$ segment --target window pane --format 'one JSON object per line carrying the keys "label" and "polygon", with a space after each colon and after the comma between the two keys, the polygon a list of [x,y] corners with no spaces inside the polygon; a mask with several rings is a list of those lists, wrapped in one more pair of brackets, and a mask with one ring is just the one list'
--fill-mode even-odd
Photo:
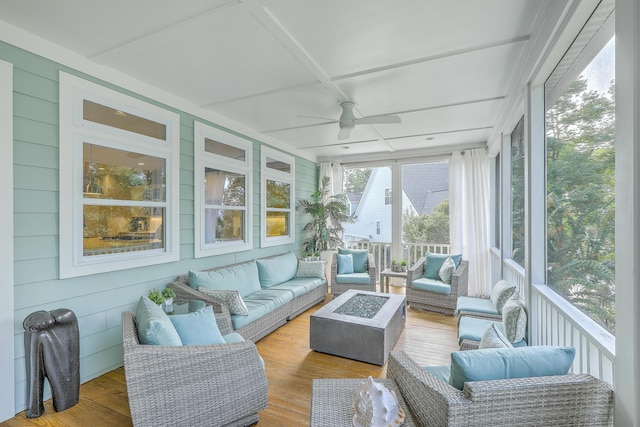
{"label": "window pane", "polygon": [[288,163],[268,157],[266,159],[266,164],[268,168],[288,173],[292,172],[291,171],[291,165]]}
{"label": "window pane", "polygon": [[219,142],[211,139],[205,138],[205,151],[213,154],[240,161],[246,161],[246,153],[243,149]]}
{"label": "window pane", "polygon": [[614,38],[610,41],[552,105],[546,105],[547,183],[547,282],[550,287],[612,333],[615,333],[615,223],[615,166],[614,141],[615,119],[614,84]]}
{"label": "window pane", "polygon": [[524,194],[524,168],[525,164],[524,141],[524,116],[516,126],[511,135],[511,204],[512,209],[511,216],[512,238],[512,259],[519,264],[524,267],[524,246],[525,242],[524,217],[524,209],[525,205]]}
{"label": "window pane", "polygon": [[158,139],[166,140],[166,125],[156,122],[119,110],[102,105],[85,99],[83,102],[83,118],[86,120],[112,127],[136,133]]}
{"label": "window pane", "polygon": [[290,184],[273,180],[268,180],[267,178],[266,182],[267,186],[267,190],[266,199],[267,208],[273,208],[290,209]]}
{"label": "window pane", "polygon": [[83,186],[82,190],[85,197],[121,200],[165,202],[166,198],[166,163],[165,159],[132,152],[109,148],[94,144],[84,143],[83,148],[84,167],[83,172]]}
{"label": "window pane", "polygon": [[[390,244],[391,240],[391,205],[385,203],[385,189],[391,189],[391,169],[387,167],[378,167],[374,168],[344,168],[344,191],[351,206],[350,213],[356,222],[343,224],[344,230],[343,238],[350,245],[363,241],[386,242]],[[372,189],[365,192],[368,187]]]}
{"label": "window pane", "polygon": [[289,236],[289,212],[267,212],[267,221],[266,219],[267,227],[267,237]]}
{"label": "window pane", "polygon": [[83,250],[85,256],[92,256],[106,254],[164,248],[164,239],[163,226],[165,214],[165,208],[84,205],[83,209],[84,227]]}
{"label": "window pane", "polygon": [[218,170],[210,168],[205,168],[205,203],[208,204],[230,206],[245,206],[245,175]]}
{"label": "window pane", "polygon": [[205,210],[205,244],[222,242],[237,241],[244,241],[244,224],[245,212],[242,210],[206,209]]}

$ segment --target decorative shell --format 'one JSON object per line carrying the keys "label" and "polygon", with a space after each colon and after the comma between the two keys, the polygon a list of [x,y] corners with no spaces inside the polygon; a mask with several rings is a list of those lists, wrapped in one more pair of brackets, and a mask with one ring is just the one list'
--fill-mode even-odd
{"label": "decorative shell", "polygon": [[354,411],[353,423],[354,427],[394,427],[402,425],[405,419],[405,415],[403,410],[399,406],[394,392],[388,389],[382,384],[376,383],[370,375],[367,380],[362,383],[359,389],[356,393],[356,398],[352,407]]}

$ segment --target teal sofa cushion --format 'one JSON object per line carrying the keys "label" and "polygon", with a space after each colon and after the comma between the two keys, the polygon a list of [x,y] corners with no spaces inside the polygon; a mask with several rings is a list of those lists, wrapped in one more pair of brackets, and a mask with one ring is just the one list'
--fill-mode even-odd
{"label": "teal sofa cushion", "polygon": [[446,295],[451,295],[451,285],[445,283],[439,280],[436,280],[422,277],[422,278],[411,281],[411,288],[416,290],[425,291]]}
{"label": "teal sofa cushion", "polygon": [[353,256],[350,254],[337,254],[337,274],[350,274],[354,273],[353,260]]}
{"label": "teal sofa cushion", "polygon": [[[502,322],[463,316],[460,319],[458,326],[458,330],[459,344],[461,344],[464,339],[480,342],[485,332],[490,326],[495,325],[506,338],[508,339],[504,326]],[[523,339],[516,342],[511,342],[514,347],[526,346],[527,342]]]}
{"label": "teal sofa cushion", "polygon": [[449,384],[456,388],[462,390],[465,382],[546,376],[563,375],[567,374],[573,362],[575,355],[575,349],[567,347],[537,346],[517,348],[492,348],[469,351],[459,351],[451,353],[451,367]]}
{"label": "teal sofa cushion", "polygon": [[212,306],[206,306],[192,313],[168,316],[170,320],[181,339],[182,345],[197,345],[222,344],[226,342],[223,338],[220,332],[216,322]]}
{"label": "teal sofa cushion", "polygon": [[138,337],[141,344],[150,345],[158,345],[181,346],[182,342],[178,333],[166,313],[156,304],[143,295],[139,301],[135,313]]}
{"label": "teal sofa cushion", "polygon": [[264,316],[293,299],[293,295],[289,290],[268,288],[252,294],[243,299],[247,307],[249,314],[245,316],[241,315],[231,315],[231,320],[235,330],[247,325]]}
{"label": "teal sofa cushion", "polygon": [[261,259],[257,259],[256,262],[258,269],[260,283],[261,287],[266,288],[285,282],[295,277],[298,266],[298,260],[294,253],[291,251],[281,255],[269,258]]}
{"label": "teal sofa cushion", "polygon": [[423,366],[422,369],[423,369],[442,381],[446,384],[449,384],[450,373],[451,369],[449,365],[442,365],[438,366]]}
{"label": "teal sofa cushion", "polygon": [[354,273],[350,274],[340,274],[336,275],[336,282],[342,284],[357,284],[368,285],[371,281],[370,277],[368,273]]}
{"label": "teal sofa cushion", "polygon": [[424,274],[422,275],[426,278],[436,280],[440,280],[439,272],[442,265],[448,257],[451,257],[455,264],[456,270],[460,264],[461,258],[461,254],[449,255],[451,254],[436,254],[428,253],[425,259]]}
{"label": "teal sofa cushion", "polygon": [[327,281],[317,278],[296,278],[272,287],[269,289],[276,290],[287,290],[291,292],[294,298],[301,296],[318,287],[323,285]]}
{"label": "teal sofa cushion", "polygon": [[368,250],[345,249],[339,248],[338,250],[338,254],[351,254],[353,257],[353,268],[355,273],[363,273],[367,272]]}
{"label": "teal sofa cushion", "polygon": [[261,289],[257,265],[255,259],[248,262],[225,268],[222,268],[210,271],[189,271],[189,284],[192,288],[197,289],[201,286],[217,290],[238,290],[242,297],[249,295]]}
{"label": "teal sofa cushion", "polygon": [[457,301],[457,312],[466,311],[476,313],[482,313],[496,315],[500,315],[494,304],[492,303],[490,299],[472,297],[464,296],[460,296]]}

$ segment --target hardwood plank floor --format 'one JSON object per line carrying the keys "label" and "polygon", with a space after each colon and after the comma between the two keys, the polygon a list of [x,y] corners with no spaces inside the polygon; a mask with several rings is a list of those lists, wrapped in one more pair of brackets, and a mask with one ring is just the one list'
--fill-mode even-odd
{"label": "hardwood plank floor", "polygon": [[[309,331],[310,315],[323,305],[318,304],[258,342],[257,347],[265,362],[269,386],[269,406],[259,414],[259,427],[304,426],[309,423],[311,396],[311,383],[313,378],[365,378],[370,375],[376,378],[386,376],[386,366],[379,366],[316,352],[309,349]],[[124,372],[122,367],[81,385],[80,402],[68,410],[58,413],[54,411],[51,400],[45,402],[45,415],[35,419],[27,419],[24,412],[0,425],[4,427],[35,426],[73,427],[78,426],[114,426],[125,427],[131,425]],[[405,327],[394,349],[405,351],[421,365],[440,365],[449,363],[449,354],[457,349],[456,321],[454,317],[416,310],[409,308]],[[404,293],[404,287],[391,287],[391,293]]]}

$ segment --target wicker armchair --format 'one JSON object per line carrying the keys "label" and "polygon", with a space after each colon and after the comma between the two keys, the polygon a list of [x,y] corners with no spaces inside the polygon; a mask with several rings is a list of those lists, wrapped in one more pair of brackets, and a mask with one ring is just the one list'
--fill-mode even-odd
{"label": "wicker armchair", "polygon": [[457,300],[459,296],[463,296],[467,294],[468,286],[468,261],[462,259],[458,267],[452,276],[450,286],[451,290],[450,294],[441,294],[412,288],[412,282],[423,277],[425,264],[425,257],[422,257],[408,270],[407,274],[406,295],[407,301],[412,307],[441,313],[449,315],[454,315],[456,310]]}
{"label": "wicker armchair", "polygon": [[[178,425],[183,426],[245,426],[258,422],[258,412],[266,407],[268,402],[267,380],[263,365],[255,346],[251,341],[216,345],[176,346],[141,345],[138,338],[134,314],[130,312],[122,312],[122,321],[124,364],[129,404],[134,426]],[[230,330],[220,330],[224,334]]]}
{"label": "wicker armchair", "polygon": [[332,257],[331,270],[331,293],[336,296],[341,294],[348,290],[352,289],[370,291],[376,292],[377,270],[373,254],[367,254],[367,273],[369,277],[368,283],[354,283],[346,282],[338,283],[336,279],[338,274],[337,271],[337,254],[334,253]]}
{"label": "wicker armchair", "polygon": [[419,366],[403,352],[391,352],[388,361],[387,377],[393,379],[410,410],[417,426],[485,426],[561,426],[573,425],[588,426],[613,426],[613,391],[609,385],[589,375],[563,375],[487,381],[466,382],[462,391],[455,388],[432,375]]}

